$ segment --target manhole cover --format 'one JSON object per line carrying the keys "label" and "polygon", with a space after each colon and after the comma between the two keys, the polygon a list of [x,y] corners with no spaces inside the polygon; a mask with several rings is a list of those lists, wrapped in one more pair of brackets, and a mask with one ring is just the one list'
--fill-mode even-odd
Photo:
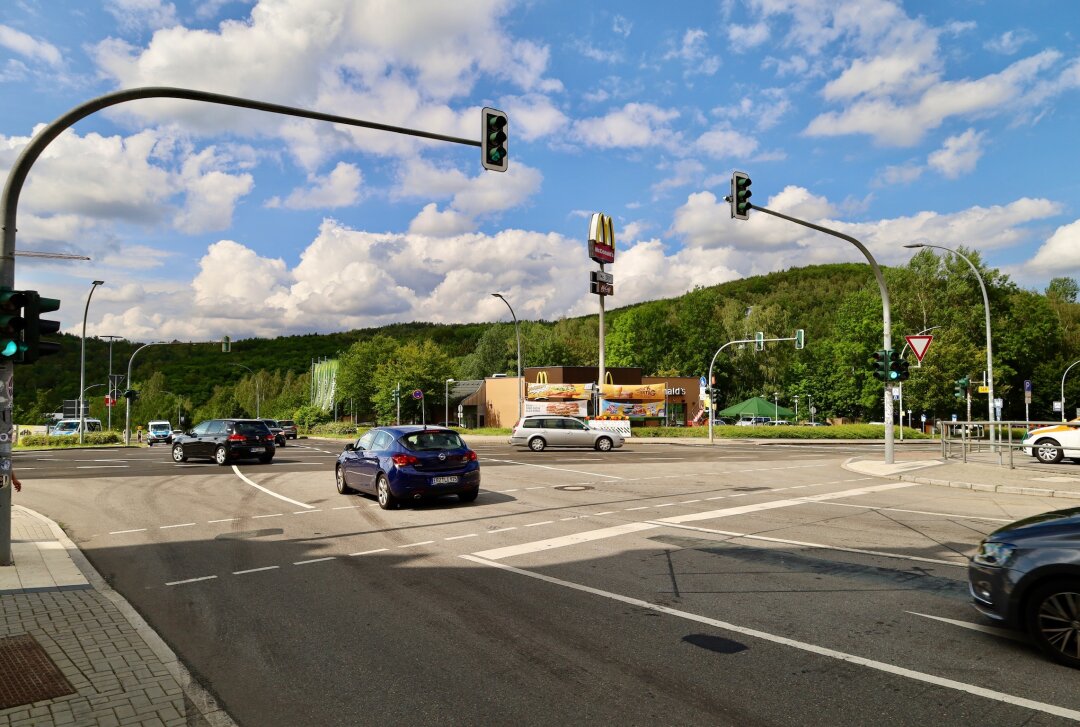
{"label": "manhole cover", "polygon": [[0,638],[0,710],[75,693],[74,689],[38,642],[29,633],[17,636]]}
{"label": "manhole cover", "polygon": [[579,485],[570,485],[566,486],[558,486],[553,489],[564,491],[582,491],[595,489],[591,486]]}

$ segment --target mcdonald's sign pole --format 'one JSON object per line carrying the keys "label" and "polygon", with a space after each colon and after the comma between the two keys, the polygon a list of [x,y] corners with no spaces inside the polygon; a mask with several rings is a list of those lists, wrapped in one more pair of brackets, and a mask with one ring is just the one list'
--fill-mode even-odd
{"label": "mcdonald's sign pole", "polygon": [[614,294],[613,276],[604,270],[604,264],[613,264],[615,256],[615,238],[612,218],[602,213],[594,213],[591,217],[589,226],[588,245],[589,257],[599,264],[599,271],[592,271],[590,275],[590,292],[599,296],[599,368],[598,385],[602,385],[605,380],[606,369],[605,364],[605,326],[604,322],[605,296]]}

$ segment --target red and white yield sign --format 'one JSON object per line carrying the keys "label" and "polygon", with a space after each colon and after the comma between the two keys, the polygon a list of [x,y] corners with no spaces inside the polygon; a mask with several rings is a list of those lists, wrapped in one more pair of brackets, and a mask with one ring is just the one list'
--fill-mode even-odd
{"label": "red and white yield sign", "polygon": [[918,361],[921,363],[931,342],[933,339],[933,335],[910,335],[904,337]]}

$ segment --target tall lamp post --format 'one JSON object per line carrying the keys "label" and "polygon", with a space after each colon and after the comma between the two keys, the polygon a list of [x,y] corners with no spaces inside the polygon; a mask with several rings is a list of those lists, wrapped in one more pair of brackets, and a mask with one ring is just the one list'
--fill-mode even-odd
{"label": "tall lamp post", "polygon": [[98,280],[94,280],[87,297],[84,313],[82,328],[81,356],[80,363],[80,386],[79,390],[80,394],[78,401],[80,425],[79,432],[79,440],[80,444],[84,443],[85,417],[83,391],[85,387],[85,348],[86,326],[89,304],[96,287],[104,285],[104,281]]}
{"label": "tall lamp post", "polygon": [[514,322],[517,347],[517,366],[518,392],[518,420],[522,420],[522,395],[521,390],[523,385],[522,380],[522,371],[521,342],[518,321],[511,306],[504,296],[500,293],[491,293],[492,296],[501,299],[506,304],[510,311]]}
{"label": "tall lamp post", "polygon": [[1080,360],[1072,363],[1064,372],[1061,383],[1061,402],[1062,422],[1065,422],[1067,418],[1066,413],[1064,388],[1065,378],[1070,369],[1080,363]]}
{"label": "tall lamp post", "polygon": [[456,381],[452,377],[445,380],[444,391],[444,426],[448,425],[449,421],[448,394],[448,390],[449,384]]}
{"label": "tall lamp post", "polygon": [[948,247],[926,243],[905,244],[904,248],[921,248],[925,247],[941,249],[951,253],[964,260],[974,273],[979,283],[984,304],[988,389],[988,403],[990,430],[990,442],[993,450],[996,437],[994,424],[995,420],[994,403],[994,390],[992,360],[991,317],[987,291],[982,277],[977,268],[968,257]]}
{"label": "tall lamp post", "polygon": [[260,400],[259,381],[253,370],[244,365],[236,363],[230,363],[230,365],[246,369],[251,373],[255,381],[256,391],[256,419],[260,418]]}

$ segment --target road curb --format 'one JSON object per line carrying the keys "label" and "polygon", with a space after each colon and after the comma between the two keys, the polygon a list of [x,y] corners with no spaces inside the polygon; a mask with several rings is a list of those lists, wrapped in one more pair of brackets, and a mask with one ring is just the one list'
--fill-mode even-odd
{"label": "road curb", "polygon": [[852,457],[840,464],[844,469],[862,474],[870,474],[877,477],[909,482],[926,485],[984,492],[1080,500],[1080,492],[1074,491],[1000,484],[996,485],[987,483],[972,482],[926,477],[908,473],[877,473],[858,468],[852,465],[860,461],[858,457]]}
{"label": "road curb", "polygon": [[111,601],[162,663],[177,682],[190,702],[211,727],[238,727],[236,723],[218,703],[215,697],[197,681],[169,646],[124,597],[110,586],[58,524],[42,514],[20,505],[26,512],[48,526],[74,563],[94,589]]}

